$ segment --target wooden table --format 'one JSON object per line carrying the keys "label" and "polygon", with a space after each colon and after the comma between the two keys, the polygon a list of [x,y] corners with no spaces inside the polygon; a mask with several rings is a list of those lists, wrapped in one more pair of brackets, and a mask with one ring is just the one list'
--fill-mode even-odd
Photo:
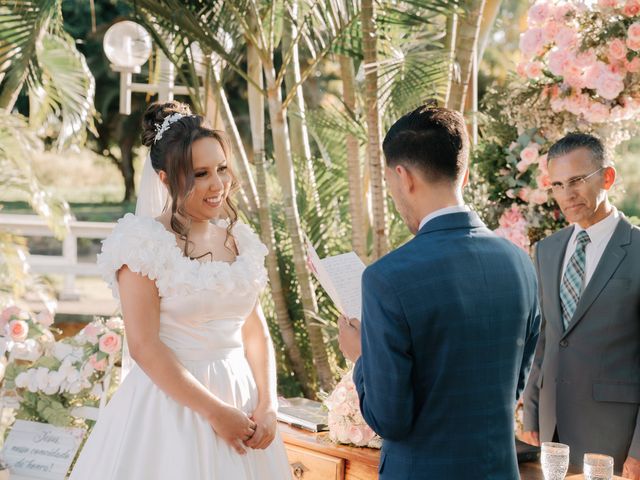
{"label": "wooden table", "polygon": [[[326,432],[320,433],[314,433],[292,427],[283,423],[279,423],[279,430],[283,438],[295,480],[374,480],[378,478],[377,470],[381,451],[375,449],[351,447],[343,445],[336,445],[330,441]],[[521,480],[544,480],[539,462],[528,462],[520,464],[520,470]],[[570,467],[567,480],[580,480],[582,475],[572,476],[581,473],[580,469]],[[619,476],[613,478],[621,480]]]}

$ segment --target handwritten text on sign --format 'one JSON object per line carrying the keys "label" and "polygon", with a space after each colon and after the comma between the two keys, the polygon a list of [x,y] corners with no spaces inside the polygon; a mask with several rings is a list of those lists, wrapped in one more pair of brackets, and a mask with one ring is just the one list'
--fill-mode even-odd
{"label": "handwritten text on sign", "polygon": [[5,459],[9,465],[12,479],[17,478],[27,478],[51,480],[63,480],[74,458],[82,440],[84,433],[82,429],[57,427],[47,424],[20,420],[16,420],[5,442],[3,453]]}

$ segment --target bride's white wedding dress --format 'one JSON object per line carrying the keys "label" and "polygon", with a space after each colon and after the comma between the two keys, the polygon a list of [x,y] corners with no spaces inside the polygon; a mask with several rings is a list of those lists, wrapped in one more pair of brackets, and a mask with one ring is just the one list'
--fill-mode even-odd
{"label": "bride's white wedding dress", "polygon": [[[232,230],[240,254],[233,263],[219,262],[203,263],[184,257],[173,235],[154,219],[129,214],[119,220],[112,234],[105,241],[97,262],[117,298],[118,294],[116,272],[123,265],[154,280],[160,293],[160,338],[171,349],[184,367],[220,399],[250,414],[257,405],[258,393],[250,367],[244,355],[241,332],[243,322],[254,306],[259,292],[267,282],[264,261],[267,250],[253,231],[245,224],[237,223]],[[156,386],[138,366],[134,366],[104,410],[83,449],[71,475],[72,480],[278,480],[290,479],[291,475],[283,444],[279,435],[266,450],[247,449],[247,455],[240,455],[215,433],[203,417],[172,399]]]}

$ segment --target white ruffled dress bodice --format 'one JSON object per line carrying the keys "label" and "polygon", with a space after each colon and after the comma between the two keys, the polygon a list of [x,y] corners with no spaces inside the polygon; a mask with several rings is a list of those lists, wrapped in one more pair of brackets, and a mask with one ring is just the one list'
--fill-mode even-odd
{"label": "white ruffled dress bodice", "polygon": [[254,307],[260,291],[264,288],[267,278],[263,260],[268,251],[258,237],[246,224],[236,223],[232,231],[238,250],[238,255],[233,263],[220,261],[202,262],[185,257],[176,242],[175,236],[160,223],[152,218],[128,214],[119,220],[111,235],[103,243],[102,253],[98,257],[98,264],[115,297],[119,296],[116,274],[124,264],[134,272],[142,274],[155,281],[160,297],[160,338],[182,359],[210,357],[215,358],[217,354],[242,347],[241,328],[244,320]]}
{"label": "white ruffled dress bodice", "polygon": [[[233,263],[219,262],[200,262],[185,257],[176,242],[175,236],[156,220],[129,214],[119,220],[111,235],[104,241],[98,264],[115,297],[119,297],[117,272],[123,265],[155,281],[160,297],[160,338],[175,354],[179,361],[192,377],[222,401],[250,415],[257,409],[260,394],[242,344],[242,326],[255,305],[260,291],[266,284],[264,261],[267,250],[253,231],[245,224],[237,223],[232,231],[239,253]],[[135,364],[102,412],[74,467],[70,480],[229,480],[291,480],[291,471],[280,435],[264,450],[248,449],[246,455],[240,455],[217,435],[207,420],[186,406],[177,402],[158,387],[139,365]],[[274,384],[271,389],[275,396],[276,388]]]}

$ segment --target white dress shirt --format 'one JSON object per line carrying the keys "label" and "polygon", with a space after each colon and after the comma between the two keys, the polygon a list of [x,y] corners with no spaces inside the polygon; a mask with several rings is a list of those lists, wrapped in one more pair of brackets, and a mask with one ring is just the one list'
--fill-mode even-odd
{"label": "white dress shirt", "polygon": [[[599,262],[606,247],[609,242],[620,219],[620,214],[614,206],[612,211],[606,218],[595,224],[587,228],[586,231],[591,241],[587,245],[585,249],[586,260],[585,269],[585,277],[582,288],[584,290],[591,278]],[[576,248],[576,238],[579,232],[585,229],[574,223],[574,229],[566,249],[562,271],[562,279],[568,263]]]}
{"label": "white dress shirt", "polygon": [[457,206],[452,206],[439,209],[429,214],[423,218],[419,225],[418,231],[421,230],[424,225],[429,221],[439,216],[454,213],[469,212],[472,210],[466,205],[455,205]]}

